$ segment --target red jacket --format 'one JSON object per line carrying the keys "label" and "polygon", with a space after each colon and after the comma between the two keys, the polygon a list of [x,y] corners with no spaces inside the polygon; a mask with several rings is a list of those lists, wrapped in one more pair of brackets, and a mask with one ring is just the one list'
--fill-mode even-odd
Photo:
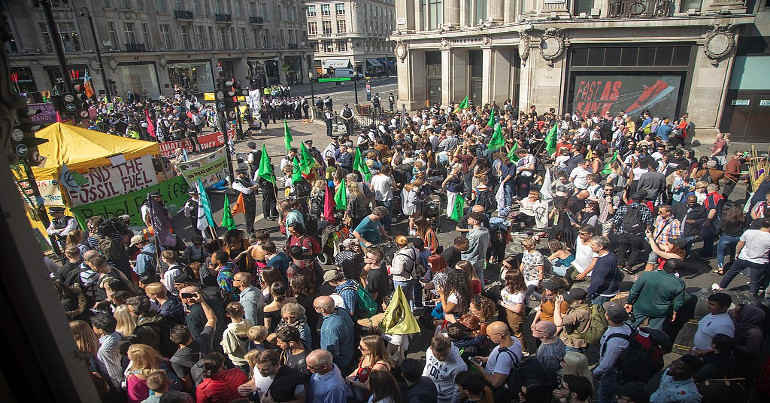
{"label": "red jacket", "polygon": [[248,378],[244,372],[237,368],[220,371],[209,378],[204,379],[196,388],[196,399],[197,403],[211,403],[228,402],[242,398],[238,393],[237,388],[248,381]]}

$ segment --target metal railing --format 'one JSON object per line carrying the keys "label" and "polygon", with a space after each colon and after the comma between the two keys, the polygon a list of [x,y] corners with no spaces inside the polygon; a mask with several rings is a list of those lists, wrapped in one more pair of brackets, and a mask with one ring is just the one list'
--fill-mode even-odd
{"label": "metal railing", "polygon": [[673,15],[676,7],[673,0],[610,0],[608,12],[608,16],[612,18],[641,18],[664,17],[669,17]]}

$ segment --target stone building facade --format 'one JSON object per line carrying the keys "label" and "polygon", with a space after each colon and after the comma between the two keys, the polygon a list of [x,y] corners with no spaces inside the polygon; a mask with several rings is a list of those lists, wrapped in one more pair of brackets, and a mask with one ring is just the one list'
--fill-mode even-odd
{"label": "stone building facade", "polygon": [[[197,92],[212,92],[219,72],[245,83],[253,79],[256,85],[306,82],[312,61],[312,51],[307,40],[303,0],[93,0],[71,1],[58,3],[53,12],[62,41],[70,74],[76,80],[82,80],[87,71],[97,92],[105,89],[94,46],[96,40],[101,50],[106,75],[114,94],[124,96],[129,92],[154,98],[171,95],[177,86]],[[34,0],[9,1],[8,17],[13,39],[8,47],[12,73],[16,73],[18,89],[36,99],[42,91],[50,91],[62,80],[50,34],[41,8],[34,6]],[[91,32],[88,15],[92,17],[96,34],[95,39]]]}
{"label": "stone building facade", "polygon": [[395,27],[395,0],[305,0],[308,38],[315,53],[313,66],[318,75],[329,74],[329,68],[350,68],[362,74],[371,75],[391,74],[395,72],[395,59],[393,55],[393,43],[387,38]]}
{"label": "stone building facade", "polygon": [[[535,104],[540,112],[552,107],[561,112],[593,113],[622,112],[637,114],[649,109],[657,116],[676,118],[687,112],[696,126],[702,134],[713,133],[715,129],[730,130],[736,91],[731,91],[731,82],[749,73],[750,87],[765,90],[755,101],[770,100],[770,63],[766,60],[768,25],[761,21],[770,13],[767,0],[745,2],[733,0],[396,0],[396,29],[391,38],[395,41],[399,84],[399,103],[409,109],[421,108],[428,104],[446,105],[459,102],[467,95],[476,104],[495,102],[500,105],[509,98],[521,111]],[[765,45],[757,59],[745,58],[739,69],[735,69],[742,42],[750,37]],[[754,139],[758,134],[744,130],[733,139]],[[770,116],[770,106],[753,117]]]}

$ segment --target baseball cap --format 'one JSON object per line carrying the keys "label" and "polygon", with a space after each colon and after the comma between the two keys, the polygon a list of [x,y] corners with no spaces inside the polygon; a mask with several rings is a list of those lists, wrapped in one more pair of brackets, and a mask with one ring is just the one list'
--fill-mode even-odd
{"label": "baseball cap", "polygon": [[606,301],[603,305],[609,319],[614,322],[619,323],[623,322],[629,318],[628,314],[625,309],[624,305],[617,301]]}
{"label": "baseball cap", "polygon": [[334,269],[325,272],[323,276],[323,282],[337,281],[343,279],[343,274],[341,271]]}
{"label": "baseball cap", "polygon": [[564,299],[569,303],[573,302],[577,300],[584,300],[587,295],[587,291],[581,288],[573,288],[568,292],[564,295]]}
{"label": "baseball cap", "polygon": [[131,237],[129,246],[134,246],[138,244],[143,243],[145,239],[144,238],[142,235],[135,235]]}

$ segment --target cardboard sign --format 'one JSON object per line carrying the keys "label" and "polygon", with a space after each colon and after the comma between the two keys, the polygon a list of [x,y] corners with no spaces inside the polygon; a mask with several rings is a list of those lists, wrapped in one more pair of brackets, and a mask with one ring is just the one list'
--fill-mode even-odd
{"label": "cardboard sign", "polygon": [[216,151],[198,158],[187,161],[176,165],[189,186],[194,187],[197,185],[197,180],[201,179],[204,187],[208,187],[225,178],[228,173],[226,169],[226,148],[222,147]]}
{"label": "cardboard sign", "polygon": [[181,209],[184,204],[189,198],[188,192],[189,188],[183,177],[176,177],[160,183],[134,192],[108,199],[71,208],[71,210],[82,227],[85,228],[85,224],[87,219],[93,216],[98,215],[105,217],[117,217],[124,214],[131,215],[131,225],[145,226],[141,219],[140,209],[142,204],[146,201],[148,192],[158,191],[166,206],[172,214]]}
{"label": "cardboard sign", "polygon": [[28,111],[32,113],[38,112],[32,116],[30,116],[30,120],[36,123],[41,124],[51,123],[56,122],[56,113],[54,105],[50,103],[36,103],[27,105]]}
{"label": "cardboard sign", "polygon": [[157,178],[150,154],[117,165],[93,168],[83,175],[88,182],[80,186],[79,190],[69,190],[68,193],[72,207],[112,198],[157,184]]}
{"label": "cardboard sign", "polygon": [[52,179],[50,180],[38,180],[37,183],[40,194],[43,199],[46,206],[61,206],[65,204],[63,200],[59,184],[57,180]]}
{"label": "cardboard sign", "polygon": [[[160,143],[160,151],[161,155],[168,158],[172,158],[176,156],[176,150],[182,148],[190,152],[194,151],[187,138],[183,140],[168,141]],[[224,135],[220,132],[216,132],[205,135],[197,136],[198,143],[200,144],[202,150],[206,150],[224,145]],[[234,133],[230,132],[228,133],[232,135]]]}

